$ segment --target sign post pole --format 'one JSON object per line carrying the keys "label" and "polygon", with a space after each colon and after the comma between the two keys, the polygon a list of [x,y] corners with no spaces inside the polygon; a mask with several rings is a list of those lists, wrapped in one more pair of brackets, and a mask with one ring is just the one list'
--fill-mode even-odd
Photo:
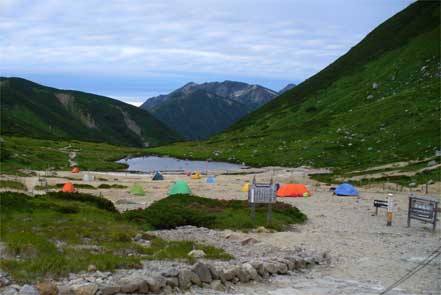
{"label": "sign post pole", "polygon": [[388,202],[387,213],[387,226],[391,226],[392,225],[393,213],[393,196],[392,194],[388,194],[388,199],[387,197]]}

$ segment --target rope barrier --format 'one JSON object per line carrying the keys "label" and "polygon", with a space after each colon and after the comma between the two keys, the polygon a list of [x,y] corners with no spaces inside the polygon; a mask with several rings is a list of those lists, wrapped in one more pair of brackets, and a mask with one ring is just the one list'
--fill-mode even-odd
{"label": "rope barrier", "polygon": [[380,293],[378,294],[381,295],[385,294],[397,286],[411,277],[419,271],[428,265],[436,258],[441,255],[441,245],[439,248],[434,251],[427,257],[415,267],[412,269],[397,281],[388,287]]}

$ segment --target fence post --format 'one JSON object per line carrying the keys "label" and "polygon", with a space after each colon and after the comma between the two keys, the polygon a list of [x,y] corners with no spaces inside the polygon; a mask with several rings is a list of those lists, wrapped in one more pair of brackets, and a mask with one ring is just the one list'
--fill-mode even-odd
{"label": "fence post", "polygon": [[267,223],[268,225],[271,224],[272,218],[272,207],[271,203],[268,203],[267,219]]}
{"label": "fence post", "polygon": [[411,220],[410,216],[411,214],[411,210],[412,196],[409,197],[408,213],[407,227],[410,227]]}

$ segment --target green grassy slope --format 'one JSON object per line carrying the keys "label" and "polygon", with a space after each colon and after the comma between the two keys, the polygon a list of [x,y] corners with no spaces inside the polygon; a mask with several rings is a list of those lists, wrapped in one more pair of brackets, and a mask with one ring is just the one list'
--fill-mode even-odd
{"label": "green grassy slope", "polygon": [[47,87],[19,78],[0,78],[1,130],[1,135],[18,135],[43,138],[57,138],[102,141],[110,143],[135,146],[156,145],[171,142],[180,139],[178,135],[145,111],[119,101],[105,97],[77,91],[63,90]]}
{"label": "green grassy slope", "polygon": [[296,166],[300,165],[325,166],[335,167],[339,170],[348,170],[404,160],[416,159],[434,155],[440,144],[440,13],[440,4],[436,2],[416,2],[379,26],[348,52],[322,71],[238,122],[226,131],[203,142],[178,144],[150,149],[149,152],[192,158],[209,158],[220,160],[238,161],[257,166],[270,165]]}

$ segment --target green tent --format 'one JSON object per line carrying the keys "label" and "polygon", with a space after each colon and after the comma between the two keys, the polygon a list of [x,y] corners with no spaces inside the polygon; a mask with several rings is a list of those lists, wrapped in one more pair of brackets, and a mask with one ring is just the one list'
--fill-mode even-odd
{"label": "green tent", "polygon": [[192,193],[190,189],[187,184],[183,181],[181,180],[177,180],[170,188],[168,192],[169,197],[171,195],[181,194],[184,195],[191,195]]}
{"label": "green tent", "polygon": [[130,194],[138,196],[144,196],[145,194],[145,193],[142,187],[138,184],[134,184],[130,190]]}

